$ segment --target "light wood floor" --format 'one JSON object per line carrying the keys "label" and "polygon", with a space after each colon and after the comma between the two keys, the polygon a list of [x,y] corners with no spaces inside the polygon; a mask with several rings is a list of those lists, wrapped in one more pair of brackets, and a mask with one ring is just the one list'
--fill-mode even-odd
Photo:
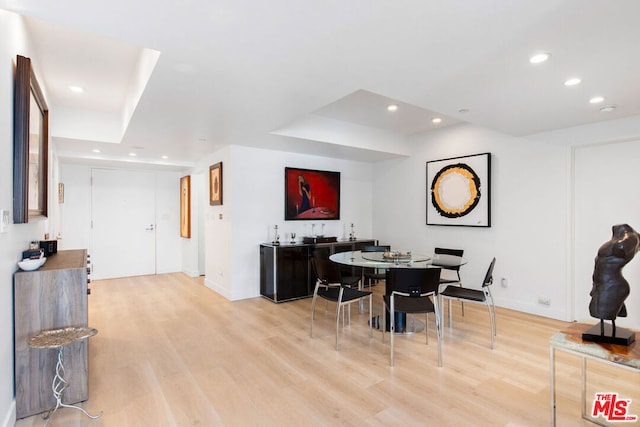
{"label": "light wood floor", "polygon": [[[498,308],[498,333],[495,350],[489,348],[488,315],[484,307],[466,304],[464,319],[454,303],[454,329],[445,328],[444,367],[437,368],[435,328],[431,326],[429,345],[425,345],[424,334],[397,337],[395,368],[390,368],[388,339],[383,343],[379,331],[369,340],[366,314],[358,314],[354,306],[351,326],[341,332],[341,351],[335,352],[331,306],[326,314],[321,302],[313,340],[309,337],[310,299],[278,304],[260,298],[230,302],[203,286],[201,278],[193,279],[179,273],[92,282],[89,303],[89,324],[100,332],[90,339],[90,399],[82,405],[91,413],[104,412],[101,419],[93,421],[70,409],[61,409],[48,425],[55,426],[307,426],[544,426],[550,423],[548,338],[567,323]],[[557,359],[558,426],[593,425],[580,419],[580,363],[577,357],[560,352]],[[640,375],[594,362],[589,364],[588,402],[597,391],[615,391],[633,400],[631,413],[640,415]],[[19,427],[42,425],[42,418],[36,416],[17,421]],[[374,311],[381,311],[381,285],[375,286]]]}

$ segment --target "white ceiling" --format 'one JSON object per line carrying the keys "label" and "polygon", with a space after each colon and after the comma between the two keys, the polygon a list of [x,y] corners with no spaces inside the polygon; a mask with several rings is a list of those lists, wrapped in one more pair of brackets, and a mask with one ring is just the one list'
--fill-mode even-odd
{"label": "white ceiling", "polygon": [[[36,71],[42,77],[52,112],[51,132],[62,158],[134,161],[127,153],[136,152],[135,161],[186,167],[224,144],[238,144],[373,161],[405,154],[408,136],[464,121],[518,136],[640,114],[640,0],[481,0],[408,0],[403,2],[383,0],[243,0],[164,2],[145,0],[58,0],[54,2],[31,0],[0,0],[0,7],[25,16],[37,56]],[[529,55],[540,50],[552,53],[548,63],[533,65],[528,62]],[[579,86],[564,87],[563,82],[574,75],[583,79]],[[587,101],[596,94],[606,97],[604,104],[592,105]],[[86,88],[80,96],[67,91],[72,83]],[[616,105],[614,112],[600,113],[602,105]],[[395,113],[386,112],[387,103],[400,105]],[[444,118],[440,126],[430,123],[435,115]]]}

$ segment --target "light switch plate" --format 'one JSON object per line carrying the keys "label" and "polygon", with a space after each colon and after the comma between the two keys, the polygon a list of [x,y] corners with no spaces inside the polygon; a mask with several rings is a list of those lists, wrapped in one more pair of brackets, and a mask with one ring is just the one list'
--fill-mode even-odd
{"label": "light switch plate", "polygon": [[9,224],[9,211],[7,210],[0,210],[0,233],[6,233],[8,232]]}

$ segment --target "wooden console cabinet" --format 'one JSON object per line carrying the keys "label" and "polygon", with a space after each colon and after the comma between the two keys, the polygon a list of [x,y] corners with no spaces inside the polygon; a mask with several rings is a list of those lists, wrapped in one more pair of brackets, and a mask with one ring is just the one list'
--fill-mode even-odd
{"label": "wooden console cabinet", "polygon": [[[320,252],[323,256],[328,258],[333,253],[358,250],[364,246],[375,245],[377,240],[369,239],[352,241],[341,241],[329,243],[305,244],[290,244],[282,243],[277,246],[265,243],[260,245],[260,291],[261,295],[275,302],[283,302],[312,296],[315,285],[315,279],[310,261],[311,257],[316,252]],[[353,275],[357,273],[343,271],[343,274]]]}
{"label": "wooden console cabinet", "polygon": [[[88,326],[87,308],[88,276],[87,250],[68,250],[59,252],[50,256],[42,267],[35,271],[17,271],[14,275],[14,303],[16,414],[17,418],[22,418],[43,412],[53,408],[56,402],[51,389],[57,358],[57,349],[38,349],[29,347],[29,340],[43,330],[56,329],[71,326]],[[88,363],[87,350],[88,340],[82,340],[64,347],[64,365],[69,384],[64,393],[63,402],[68,404],[80,402],[88,399]]]}

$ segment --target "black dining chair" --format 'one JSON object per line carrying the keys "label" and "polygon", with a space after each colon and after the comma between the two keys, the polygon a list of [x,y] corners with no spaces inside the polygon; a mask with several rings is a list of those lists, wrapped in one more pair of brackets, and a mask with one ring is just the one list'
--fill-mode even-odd
{"label": "black dining chair", "polygon": [[[455,266],[440,266],[443,270],[440,279],[440,284],[444,286],[445,285],[457,284],[458,286],[462,286],[461,278],[460,273],[460,265]],[[434,252],[436,255],[440,254],[457,256],[458,257],[463,257],[464,250],[460,249],[455,249],[435,247]],[[464,303],[461,303],[462,316],[464,316]]]}
{"label": "black dining chair", "polygon": [[[386,273],[386,286],[390,293],[383,296],[384,308],[389,311],[390,327],[390,365],[394,367],[394,339],[396,332],[396,323],[395,316],[397,312],[412,314],[425,313],[425,327],[426,341],[428,345],[428,313],[434,313],[437,339],[438,367],[442,367],[442,352],[441,348],[442,338],[442,331],[438,298],[439,282],[441,268],[390,268]],[[382,325],[383,339],[386,325]]]}
{"label": "black dining chair", "polygon": [[[342,280],[342,277],[337,265],[329,260],[321,257],[311,257],[311,264],[316,276],[316,283],[313,294],[311,312],[311,325],[310,336],[313,337],[313,329],[315,314],[315,307],[318,296],[319,297],[336,303],[336,352],[339,348],[339,333],[340,315],[342,311],[343,329],[344,327],[344,310],[345,306],[368,298],[369,302],[369,313],[371,313],[372,305],[372,292],[358,290]],[[369,321],[369,337],[372,338],[372,322]],[[350,309],[349,311],[349,323],[350,321]]]}
{"label": "black dining chair", "polygon": [[[377,269],[365,269],[363,274],[364,278],[363,286],[368,285],[369,287],[373,286],[374,282],[376,283],[381,280],[385,280],[385,272]],[[363,246],[361,250],[362,253],[382,252],[386,252],[390,251],[390,245],[377,245],[373,246]]]}
{"label": "black dining chair", "polygon": [[483,304],[487,306],[489,313],[491,332],[491,349],[494,349],[494,341],[496,334],[496,321],[495,306],[490,287],[493,282],[493,272],[496,260],[495,256],[489,266],[482,284],[481,289],[466,288],[461,286],[450,285],[445,288],[440,294],[441,301],[448,299],[448,307],[449,325],[452,329],[452,323],[451,300],[474,303]]}
{"label": "black dining chair", "polygon": [[[342,283],[352,288],[357,288],[362,289],[362,285],[363,285],[361,281],[362,277],[361,268],[357,267],[350,266],[338,265],[338,270],[340,271]],[[317,249],[314,249],[313,254],[314,257],[322,256],[322,251],[318,251]],[[340,248],[336,248],[334,253],[346,251],[345,246]],[[347,247],[350,251],[351,246]],[[328,254],[324,259],[328,258]]]}

